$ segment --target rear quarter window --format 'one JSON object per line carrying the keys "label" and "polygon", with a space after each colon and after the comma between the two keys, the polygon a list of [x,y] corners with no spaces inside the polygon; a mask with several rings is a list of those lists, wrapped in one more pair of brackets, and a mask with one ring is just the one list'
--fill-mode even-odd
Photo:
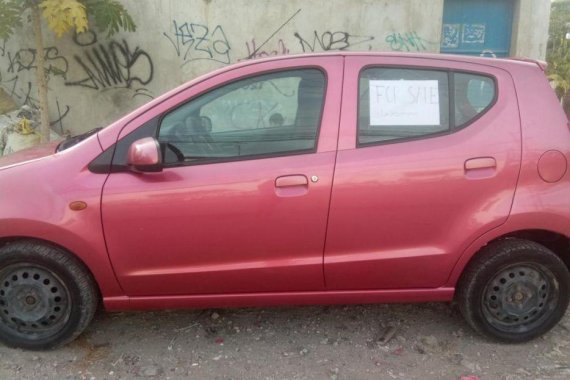
{"label": "rear quarter window", "polygon": [[454,85],[455,125],[459,127],[467,125],[474,119],[488,110],[491,106],[495,98],[496,93],[494,80],[492,78],[480,75],[461,73],[454,73]]}

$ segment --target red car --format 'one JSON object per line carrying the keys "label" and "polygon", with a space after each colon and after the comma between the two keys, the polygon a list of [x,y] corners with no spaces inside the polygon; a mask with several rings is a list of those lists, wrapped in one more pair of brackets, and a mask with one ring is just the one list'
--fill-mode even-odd
{"label": "red car", "polygon": [[567,172],[570,143],[568,122],[539,62],[433,55],[342,53],[283,57],[242,63],[205,75],[166,94],[106,128],[53,145],[11,155],[0,160],[0,340],[9,346],[43,350],[69,342],[87,327],[100,301],[107,310],[392,302],[456,301],[469,324],[476,330],[504,342],[523,342],[549,331],[565,313],[570,298],[570,176]]}

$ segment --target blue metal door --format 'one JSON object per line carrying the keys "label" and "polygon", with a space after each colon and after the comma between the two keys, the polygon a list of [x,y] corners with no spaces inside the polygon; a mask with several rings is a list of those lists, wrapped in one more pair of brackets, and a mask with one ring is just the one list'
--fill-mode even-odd
{"label": "blue metal door", "polygon": [[513,0],[445,0],[444,7],[441,52],[446,53],[498,57],[504,57],[509,55],[511,40],[513,13]]}

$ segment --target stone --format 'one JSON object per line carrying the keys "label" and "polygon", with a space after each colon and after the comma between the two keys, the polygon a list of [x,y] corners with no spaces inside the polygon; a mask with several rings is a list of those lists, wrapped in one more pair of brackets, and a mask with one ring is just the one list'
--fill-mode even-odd
{"label": "stone", "polygon": [[464,358],[463,354],[459,353],[455,353],[451,355],[450,360],[453,364],[460,365],[464,359]]}
{"label": "stone", "polygon": [[427,354],[437,352],[440,350],[440,346],[438,341],[436,337],[429,335],[431,336],[424,336],[420,338],[420,343],[419,341],[416,345],[416,350],[421,354]]}
{"label": "stone", "polygon": [[434,348],[438,346],[438,340],[432,335],[428,336],[425,336],[421,338],[422,343],[430,347],[434,347]]}
{"label": "stone", "polygon": [[154,377],[158,376],[162,373],[162,369],[160,367],[156,366],[152,365],[154,366],[149,366],[141,368],[140,374],[144,377]]}
{"label": "stone", "polygon": [[180,367],[176,367],[173,372],[174,372],[175,375],[180,376],[186,376],[188,375],[188,371],[184,368]]}
{"label": "stone", "polygon": [[469,361],[465,359],[462,359],[460,363],[463,366],[468,369],[472,372],[480,372],[481,370],[480,366],[477,364]]}

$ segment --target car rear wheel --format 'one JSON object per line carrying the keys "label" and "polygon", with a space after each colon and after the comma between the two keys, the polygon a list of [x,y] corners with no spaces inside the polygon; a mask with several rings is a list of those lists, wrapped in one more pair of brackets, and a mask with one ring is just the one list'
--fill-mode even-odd
{"label": "car rear wheel", "polygon": [[93,316],[98,304],[98,294],[91,275],[82,263],[70,254],[58,248],[33,242],[17,242],[4,246],[0,251],[0,340],[8,346],[36,350],[50,349],[67,343],[73,340],[87,327]]}
{"label": "car rear wheel", "polygon": [[516,239],[506,239],[492,243],[483,249],[468,266],[458,284],[457,300],[461,311],[468,323],[477,331],[492,338],[506,342],[525,342],[543,334],[556,325],[565,313],[569,303],[570,275],[565,263],[555,254],[543,246],[533,242]]}

